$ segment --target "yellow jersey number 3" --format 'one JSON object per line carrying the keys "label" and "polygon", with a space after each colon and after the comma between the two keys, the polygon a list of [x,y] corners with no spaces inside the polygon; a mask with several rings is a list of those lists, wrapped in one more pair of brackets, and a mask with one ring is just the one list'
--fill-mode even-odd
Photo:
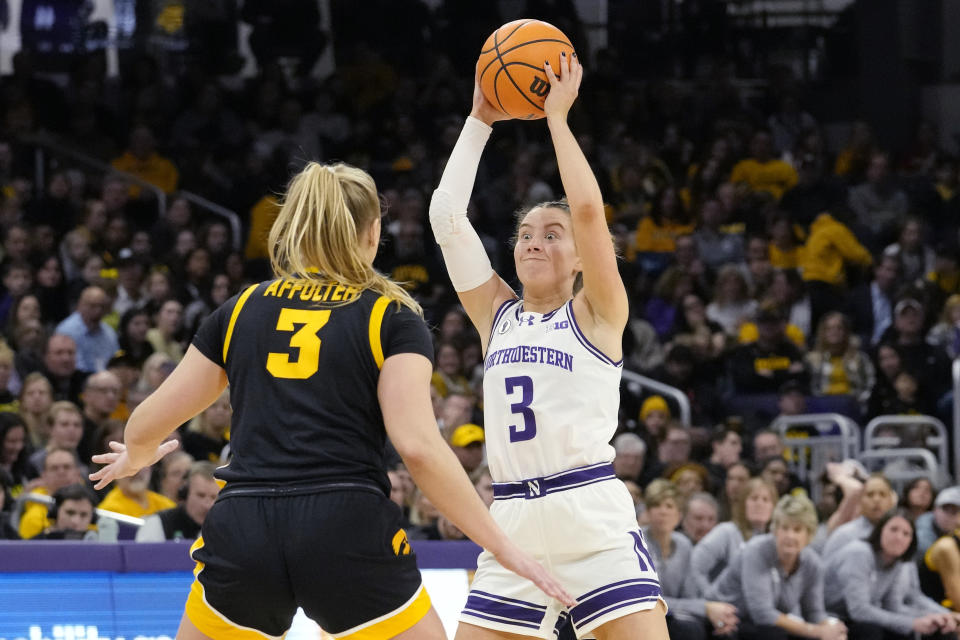
{"label": "yellow jersey number 3", "polygon": [[[318,335],[319,330],[328,322],[331,310],[313,310],[282,308],[276,326],[277,331],[294,332],[290,339],[290,347],[300,349],[296,359],[291,361],[289,353],[268,353],[266,368],[274,377],[289,379],[306,379],[318,371],[321,341]],[[296,325],[301,325],[298,330]]]}

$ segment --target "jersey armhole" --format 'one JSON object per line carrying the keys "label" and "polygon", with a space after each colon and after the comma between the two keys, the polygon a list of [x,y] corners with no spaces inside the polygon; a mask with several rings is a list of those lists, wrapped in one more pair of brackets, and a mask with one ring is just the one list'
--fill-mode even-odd
{"label": "jersey armhole", "polygon": [[239,297],[232,311],[224,338],[222,355],[224,366],[226,366],[227,358],[233,333],[239,314],[247,300],[259,284],[252,284]]}
{"label": "jersey armhole", "polygon": [[487,346],[488,348],[499,322],[503,317],[510,306],[520,300],[519,298],[512,298],[505,301],[498,307],[492,320],[490,331],[488,338]]}
{"label": "jersey armhole", "polygon": [[383,319],[387,308],[391,299],[381,295],[374,304],[371,311],[368,328],[368,338],[372,355],[378,369],[382,369],[384,359],[381,336]]}

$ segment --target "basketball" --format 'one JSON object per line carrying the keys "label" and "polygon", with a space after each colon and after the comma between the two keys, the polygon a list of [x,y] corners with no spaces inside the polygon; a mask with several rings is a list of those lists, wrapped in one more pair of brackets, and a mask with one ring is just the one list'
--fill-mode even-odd
{"label": "basketball", "polygon": [[574,53],[573,45],[564,33],[549,23],[532,19],[520,19],[503,25],[491,34],[484,44],[477,63],[477,75],[483,94],[493,106],[511,117],[530,120],[544,117],[543,105],[549,89],[549,82],[543,69],[545,61],[549,61],[555,72],[559,76],[562,51],[568,56]]}

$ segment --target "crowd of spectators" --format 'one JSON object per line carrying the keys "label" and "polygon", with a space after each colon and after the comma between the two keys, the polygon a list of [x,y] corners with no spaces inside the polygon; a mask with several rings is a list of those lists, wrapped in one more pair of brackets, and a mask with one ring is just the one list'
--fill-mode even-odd
{"label": "crowd of spectators", "polygon": [[[829,409],[859,422],[887,414],[950,415],[950,361],[960,354],[960,209],[958,162],[923,122],[908,149],[885,148],[867,122],[852,122],[846,139],[829,139],[822,124],[832,115],[804,111],[802,84],[781,79],[759,98],[742,95],[720,59],[687,82],[635,78],[611,49],[593,53],[571,123],[601,183],[632,311],[624,340],[625,367],[677,388],[689,398],[692,425],[682,424],[673,398],[624,391],[614,440],[616,473],[630,488],[680,638],[731,633],[767,638],[780,633],[833,639],[847,628],[864,637],[911,633],[955,632],[957,616],[919,594],[917,566],[938,577],[953,558],[950,551],[923,556],[958,525],[960,490],[919,480],[897,496],[890,481],[833,464],[816,494],[791,473],[779,433],[767,429],[774,417]],[[229,393],[179,431],[182,450],[97,496],[84,480],[94,455],[121,438],[125,418],[175,367],[201,320],[248,283],[269,277],[265,239],[287,178],[308,159],[341,159],[372,172],[383,195],[387,218],[378,268],[404,284],[423,305],[437,340],[433,395],[438,425],[488,505],[494,497],[485,461],[480,340],[457,303],[426,225],[426,204],[471,104],[472,72],[463,34],[488,31],[511,17],[488,7],[484,23],[446,5],[401,46],[342,16],[334,16],[336,70],[322,81],[307,74],[318,52],[294,67],[258,49],[259,73],[252,78],[220,77],[199,63],[173,71],[142,50],[124,54],[119,77],[108,77],[99,54],[79,59],[72,72],[51,79],[35,72],[30,52],[18,53],[0,98],[0,333],[0,501],[3,537],[116,539],[116,530],[97,522],[94,507],[146,519],[137,540],[193,538],[217,494],[212,467],[229,460]],[[482,162],[469,212],[498,272],[511,278],[511,214],[522,206],[563,196],[545,127],[536,122],[499,123]],[[389,461],[392,496],[407,516],[411,539],[461,539],[464,535],[437,512],[397,461]],[[43,135],[114,167],[113,173],[91,172],[60,158],[37,173],[31,143]],[[195,208],[178,190],[190,189],[241,214],[244,246],[233,246],[227,222]],[[579,36],[581,25],[564,3],[543,3],[544,18]],[[936,601],[960,602],[960,587],[941,586],[926,573],[923,587]],[[875,594],[852,588],[863,571],[873,571]],[[131,176],[167,193],[167,210],[159,212],[154,193]],[[53,506],[23,499],[29,493],[53,498]],[[828,610],[848,622],[833,625]]]}

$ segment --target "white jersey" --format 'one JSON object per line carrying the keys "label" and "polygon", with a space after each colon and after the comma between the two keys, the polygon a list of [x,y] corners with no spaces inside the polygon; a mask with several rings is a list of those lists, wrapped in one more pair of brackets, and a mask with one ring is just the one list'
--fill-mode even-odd
{"label": "white jersey", "polygon": [[577,325],[571,300],[552,312],[541,314],[524,310],[522,299],[504,303],[496,313],[484,365],[484,420],[488,463],[494,482],[505,482],[542,477],[572,468],[613,461],[614,449],[609,443],[617,428],[622,361],[615,362],[590,343]]}

